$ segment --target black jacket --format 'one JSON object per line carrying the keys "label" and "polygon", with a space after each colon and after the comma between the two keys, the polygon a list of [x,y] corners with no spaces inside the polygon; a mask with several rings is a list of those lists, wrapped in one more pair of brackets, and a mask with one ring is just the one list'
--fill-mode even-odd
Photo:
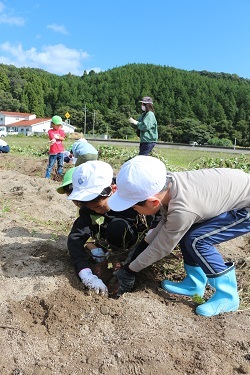
{"label": "black jacket", "polygon": [[111,210],[107,213],[103,215],[98,214],[84,207],[80,209],[79,216],[75,221],[69,234],[67,243],[72,263],[74,266],[77,273],[78,273],[84,268],[90,267],[90,261],[91,254],[84,246],[90,237],[96,239],[101,245],[99,246],[104,249],[108,247],[108,245],[105,241],[107,240],[107,227],[115,218],[121,218],[125,220],[133,230],[136,235],[147,231],[150,227],[153,217],[151,216],[146,217],[138,214],[136,211],[131,208],[120,212],[116,212]]}

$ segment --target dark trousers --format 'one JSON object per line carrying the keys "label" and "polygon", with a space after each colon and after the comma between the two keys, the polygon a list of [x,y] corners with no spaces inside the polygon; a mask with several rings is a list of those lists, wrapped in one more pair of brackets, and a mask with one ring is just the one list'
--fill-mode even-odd
{"label": "dark trousers", "polygon": [[185,264],[191,265],[198,264],[203,270],[205,274],[209,275],[221,273],[228,268],[225,264],[222,256],[215,246],[215,245],[238,237],[250,232],[250,213],[245,209],[236,210],[235,209],[198,224],[193,225],[180,241],[180,246]]}
{"label": "dark trousers", "polygon": [[156,144],[156,142],[144,142],[146,143],[142,142],[144,143],[140,143],[139,151],[139,155],[143,155],[147,156],[149,155]]}

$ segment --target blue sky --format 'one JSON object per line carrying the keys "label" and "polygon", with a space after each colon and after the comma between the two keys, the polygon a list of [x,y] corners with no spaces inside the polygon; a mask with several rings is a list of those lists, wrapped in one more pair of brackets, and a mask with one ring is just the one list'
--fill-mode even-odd
{"label": "blue sky", "polygon": [[212,72],[222,72],[239,75],[241,77],[250,79],[250,0],[95,0],[0,0],[0,63],[13,65],[17,67],[35,67],[60,75],[70,73],[80,75],[86,70],[103,71],[131,63],[149,63],[189,70],[206,70]]}

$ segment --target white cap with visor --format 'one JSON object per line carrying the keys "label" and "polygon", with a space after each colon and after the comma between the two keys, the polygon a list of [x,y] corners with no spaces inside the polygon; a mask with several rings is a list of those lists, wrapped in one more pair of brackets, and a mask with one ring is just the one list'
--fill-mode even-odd
{"label": "white cap with visor", "polygon": [[111,166],[107,163],[102,161],[96,160],[88,161],[76,167],[73,173],[72,178],[73,192],[66,198],[70,200],[86,201],[90,201],[94,199],[100,195],[105,188],[111,186],[113,177],[113,170]]}
{"label": "white cap with visor", "polygon": [[139,155],[129,160],[123,164],[117,176],[116,182],[117,184],[117,190],[109,199],[109,207],[115,211],[122,211],[133,206],[138,202],[143,201],[160,192],[164,187],[166,183],[166,178],[167,172],[165,164],[155,157]]}

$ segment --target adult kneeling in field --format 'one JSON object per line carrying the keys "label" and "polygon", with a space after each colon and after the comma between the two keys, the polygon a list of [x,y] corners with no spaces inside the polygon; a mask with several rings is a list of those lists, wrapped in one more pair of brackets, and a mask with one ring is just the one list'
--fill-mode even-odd
{"label": "adult kneeling in field", "polygon": [[137,156],[123,164],[117,176],[117,190],[109,199],[110,208],[117,211],[132,207],[139,213],[146,215],[153,214],[161,208],[161,212],[163,219],[158,225],[145,239],[145,249],[126,267],[116,272],[120,285],[119,295],[132,290],[136,273],[169,254],[175,247],[179,243],[183,257],[186,276],[182,282],[178,283],[165,280],[161,283],[163,289],[170,293],[192,296],[197,294],[203,297],[207,283],[216,290],[213,296],[206,302],[200,305],[195,309],[197,314],[208,317],[225,312],[236,311],[239,306],[235,268],[232,262],[225,263],[222,256],[215,245],[232,239],[250,232],[250,174],[237,169],[223,168],[206,169],[171,173],[166,171],[165,165],[157,158],[141,156]]}

